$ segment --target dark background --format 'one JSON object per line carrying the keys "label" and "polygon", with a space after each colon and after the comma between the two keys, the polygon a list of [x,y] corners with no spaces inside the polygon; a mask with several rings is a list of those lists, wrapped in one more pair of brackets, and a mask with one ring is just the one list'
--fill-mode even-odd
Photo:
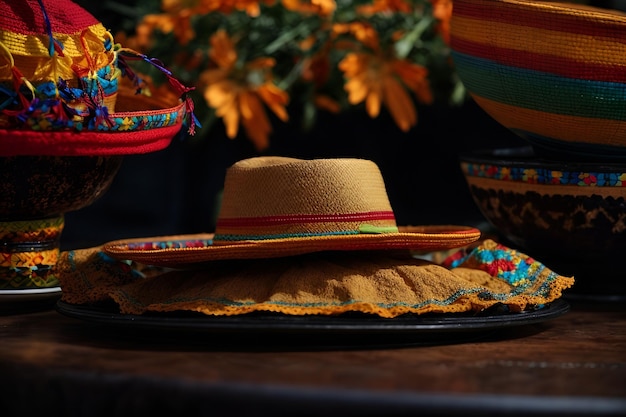
{"label": "dark background", "polygon": [[[434,224],[459,224],[482,225],[484,220],[472,200],[460,169],[458,157],[462,153],[475,149],[526,145],[523,141],[498,124],[471,101],[459,108],[424,108],[419,110],[420,120],[417,127],[406,134],[399,131],[385,112],[375,120],[360,113],[326,117],[312,132],[305,134],[296,129],[279,125],[266,154],[311,158],[334,157],[355,157],[369,159],[377,163],[384,177],[390,201],[399,225]],[[66,225],[62,239],[64,248],[93,246],[119,238],[206,232],[213,231],[219,205],[219,196],[227,167],[238,160],[259,155],[246,138],[226,139],[220,125],[200,144],[176,138],[166,150],[147,154],[126,156],[119,172],[108,191],[91,206],[66,214]]]}
{"label": "dark background", "polygon": [[[523,141],[493,120],[470,100],[460,107],[436,106],[419,108],[419,124],[406,134],[398,130],[386,112],[374,120],[359,112],[348,113],[337,116],[323,115],[312,131],[305,133],[298,129],[298,120],[292,119],[288,124],[276,123],[270,148],[262,154],[312,158],[335,157],[355,157],[373,160],[380,167],[397,220],[399,225],[436,224],[465,224],[485,227],[485,221],[472,200],[459,166],[459,154],[476,149],[527,145]],[[167,149],[159,152],[125,157],[121,168],[108,192],[91,206],[65,214],[66,224],[62,239],[62,249],[95,246],[114,239],[213,231],[219,208],[219,196],[227,167],[240,159],[260,155],[246,138],[227,139],[219,122],[202,141],[175,138]],[[117,16],[106,7],[107,1],[93,2],[83,0],[78,2],[112,30],[125,21],[123,16]]]}

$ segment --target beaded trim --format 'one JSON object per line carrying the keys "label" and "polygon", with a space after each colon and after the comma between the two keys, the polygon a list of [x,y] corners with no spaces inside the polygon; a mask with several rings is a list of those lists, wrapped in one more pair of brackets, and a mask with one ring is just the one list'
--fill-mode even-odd
{"label": "beaded trim", "polygon": [[514,181],[535,184],[567,185],[586,186],[613,187],[626,187],[626,172],[622,173],[567,171],[554,170],[542,168],[503,167],[489,164],[471,163],[462,163],[463,172],[468,176],[481,177],[509,181]]}
{"label": "beaded trim", "polygon": [[176,249],[189,248],[206,247],[211,246],[213,242],[212,239],[189,240],[183,239],[181,240],[151,241],[130,243],[126,246],[130,250],[136,250],[140,251],[151,250]]}

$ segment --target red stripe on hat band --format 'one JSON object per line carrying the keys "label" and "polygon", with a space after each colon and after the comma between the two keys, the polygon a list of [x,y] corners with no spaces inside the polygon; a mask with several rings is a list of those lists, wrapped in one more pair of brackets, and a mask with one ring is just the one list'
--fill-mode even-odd
{"label": "red stripe on hat band", "polygon": [[222,218],[217,221],[217,227],[238,227],[261,226],[308,223],[344,222],[361,221],[388,220],[396,220],[393,211],[375,211],[373,212],[337,214],[315,214],[311,215],[303,214],[272,216],[251,217],[239,218]]}

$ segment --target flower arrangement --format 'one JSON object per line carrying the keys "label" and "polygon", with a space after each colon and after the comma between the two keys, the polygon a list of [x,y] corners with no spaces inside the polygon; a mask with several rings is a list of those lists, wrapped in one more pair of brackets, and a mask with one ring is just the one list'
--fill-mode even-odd
{"label": "flower arrangement", "polygon": [[[155,10],[143,13],[132,30],[115,36],[130,47],[161,59],[185,84],[196,86],[196,113],[205,128],[221,118],[229,139],[244,135],[261,151],[268,147],[274,124],[288,122],[292,112],[300,111],[304,130],[313,126],[319,111],[338,113],[358,109],[375,118],[383,111],[388,111],[398,128],[406,133],[418,123],[418,105],[429,105],[438,100],[448,103],[459,103],[465,98],[465,90],[455,74],[448,45],[449,21],[452,10],[451,0],[159,0],[149,6]],[[144,71],[157,79],[159,74]]]}

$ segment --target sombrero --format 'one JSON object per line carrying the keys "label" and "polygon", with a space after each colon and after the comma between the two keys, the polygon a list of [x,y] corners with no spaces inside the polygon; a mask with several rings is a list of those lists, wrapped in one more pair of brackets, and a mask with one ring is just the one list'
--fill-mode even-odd
{"label": "sombrero", "polygon": [[[111,33],[93,16],[76,4],[68,0],[22,0],[0,2],[0,156],[33,155],[48,155],[67,156],[78,155],[101,156],[152,152],[165,148],[186,124],[188,134],[193,134],[196,123],[193,113],[193,104],[187,94],[191,90],[180,83],[157,61],[114,43]],[[128,60],[142,60],[159,68],[168,80],[169,91],[149,97],[146,81],[128,66]]]}
{"label": "sombrero", "polygon": [[177,267],[187,266],[209,261],[231,259],[274,258],[322,251],[355,250],[382,250],[403,249],[427,252],[463,247],[480,239],[480,231],[474,227],[453,225],[397,226],[381,172],[373,161],[354,158],[302,159],[274,156],[262,156],[239,161],[230,167],[226,173],[221,209],[216,224],[215,233],[118,240],[103,245],[104,252],[117,259],[132,260],[146,264]]}

